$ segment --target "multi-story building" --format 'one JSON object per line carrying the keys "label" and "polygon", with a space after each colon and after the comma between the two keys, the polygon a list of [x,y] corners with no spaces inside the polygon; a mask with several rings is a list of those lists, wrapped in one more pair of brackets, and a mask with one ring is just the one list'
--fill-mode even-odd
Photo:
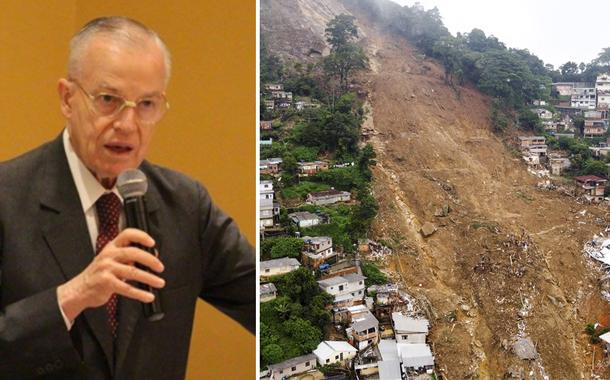
{"label": "multi-story building", "polygon": [[610,105],[610,74],[602,74],[597,77],[595,86],[597,93],[597,109],[608,109]]}
{"label": "multi-story building", "polygon": [[596,96],[596,89],[592,83],[575,83],[572,91],[571,98],[571,108],[588,109],[595,109],[597,105]]}
{"label": "multi-story building", "polygon": [[302,263],[316,269],[324,262],[336,262],[337,254],[338,253],[333,250],[332,237],[323,236],[313,237],[305,236],[303,239],[304,243],[302,255]]}

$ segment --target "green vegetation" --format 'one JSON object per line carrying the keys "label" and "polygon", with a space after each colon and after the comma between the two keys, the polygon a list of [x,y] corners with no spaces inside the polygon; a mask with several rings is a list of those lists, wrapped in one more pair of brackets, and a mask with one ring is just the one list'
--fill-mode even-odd
{"label": "green vegetation", "polygon": [[305,200],[308,193],[313,192],[318,192],[322,191],[329,190],[331,186],[327,184],[315,182],[305,181],[301,181],[300,183],[293,185],[289,187],[285,187],[282,191],[282,197],[286,200]]}
{"label": "green vegetation", "polygon": [[315,279],[309,270],[302,268],[282,276],[275,277],[271,279],[278,289],[279,297],[274,300],[261,304],[260,310],[261,316],[260,332],[261,352],[261,367],[311,352],[323,340],[323,327],[331,321],[331,313],[326,309],[332,302],[332,296],[321,292]]}
{"label": "green vegetation", "polygon": [[370,262],[363,262],[361,265],[363,275],[367,277],[365,280],[365,285],[368,287],[372,285],[382,285],[388,283],[388,279],[386,275],[380,271],[378,267],[374,263]]}
{"label": "green vegetation", "polygon": [[260,244],[261,260],[275,259],[284,257],[299,258],[304,244],[302,239],[289,237],[278,237],[276,238],[268,238],[261,241]]}

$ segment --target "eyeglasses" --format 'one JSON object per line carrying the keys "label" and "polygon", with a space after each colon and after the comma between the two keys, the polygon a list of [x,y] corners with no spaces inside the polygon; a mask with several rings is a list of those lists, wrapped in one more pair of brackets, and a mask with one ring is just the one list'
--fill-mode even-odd
{"label": "eyeglasses", "polygon": [[118,95],[114,94],[101,92],[93,95],[86,91],[78,81],[72,79],[71,81],[75,83],[91,101],[92,108],[97,115],[105,117],[117,117],[125,107],[130,107],[134,108],[137,119],[143,124],[150,125],[158,123],[169,108],[169,104],[164,94],[160,94],[142,98],[135,101],[128,100]]}

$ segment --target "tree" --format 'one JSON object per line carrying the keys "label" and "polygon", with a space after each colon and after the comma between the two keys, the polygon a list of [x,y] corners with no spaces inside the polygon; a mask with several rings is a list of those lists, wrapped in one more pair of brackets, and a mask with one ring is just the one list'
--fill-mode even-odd
{"label": "tree", "polygon": [[375,157],[376,159],[376,154],[373,147],[370,143],[367,143],[364,148],[360,152],[357,161],[358,169],[362,177],[369,181],[372,179],[372,172],[370,167],[376,164]]}
{"label": "tree", "polygon": [[367,287],[371,285],[378,285],[387,284],[388,280],[387,276],[379,270],[379,268],[373,263],[368,262],[364,262],[361,266],[362,272],[365,277],[365,284]]}
{"label": "tree", "polygon": [[302,305],[306,305],[310,303],[314,297],[320,293],[320,290],[317,282],[311,271],[305,268],[300,268],[283,276],[278,277],[274,282],[277,288],[279,293],[289,297],[294,302],[300,303]]}
{"label": "tree", "polygon": [[325,72],[328,76],[338,79],[340,88],[345,92],[348,88],[349,79],[352,72],[363,69],[368,68],[368,60],[362,48],[354,44],[348,44],[340,49],[332,52],[326,57],[324,59],[322,64]]}
{"label": "tree", "polygon": [[522,128],[531,131],[536,132],[540,131],[541,127],[541,123],[538,115],[534,112],[528,109],[525,109],[520,112],[519,117],[519,123]]}
{"label": "tree", "polygon": [[261,344],[261,359],[262,363],[261,367],[265,366],[264,365],[277,363],[283,360],[284,356],[284,352],[281,346],[277,344],[273,343],[266,345]]}
{"label": "tree", "polygon": [[594,175],[603,178],[608,178],[608,168],[605,162],[593,159],[587,159],[581,172],[581,175]]}
{"label": "tree", "polygon": [[368,230],[372,221],[376,215],[378,210],[378,204],[374,197],[370,194],[370,190],[366,186],[358,190],[356,199],[359,201],[359,204],[353,208],[350,218],[350,233],[353,239],[356,239],[364,236]]}
{"label": "tree", "polygon": [[358,37],[358,33],[357,28],[354,23],[355,17],[350,15],[342,14],[338,15],[327,24],[327,28],[325,30],[326,39],[327,41],[335,51],[344,47]]}
{"label": "tree", "polygon": [[273,259],[285,257],[296,258],[300,256],[304,243],[302,239],[298,238],[286,237],[279,237],[273,239],[275,242],[274,246],[270,249],[270,257]]}
{"label": "tree", "polygon": [[290,186],[298,182],[298,165],[296,160],[292,154],[286,151],[282,158],[282,167],[283,171],[282,174],[282,185],[285,187]]}
{"label": "tree", "polygon": [[599,53],[597,58],[593,61],[597,64],[602,65],[610,65],[610,47],[606,47],[608,48],[603,48],[601,52]]}
{"label": "tree", "polygon": [[302,354],[310,352],[314,350],[322,340],[322,332],[308,321],[301,318],[291,318],[291,319],[283,323],[283,331],[294,340],[296,344],[300,347]]}

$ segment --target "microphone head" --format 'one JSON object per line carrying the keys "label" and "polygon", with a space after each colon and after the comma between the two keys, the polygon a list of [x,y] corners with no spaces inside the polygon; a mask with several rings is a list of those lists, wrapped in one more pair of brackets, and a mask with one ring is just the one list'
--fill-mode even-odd
{"label": "microphone head", "polygon": [[144,196],[147,190],[148,186],[147,178],[143,172],[137,169],[128,169],[123,172],[118,176],[117,183],[117,188],[119,192],[124,199],[134,197],[139,197]]}

